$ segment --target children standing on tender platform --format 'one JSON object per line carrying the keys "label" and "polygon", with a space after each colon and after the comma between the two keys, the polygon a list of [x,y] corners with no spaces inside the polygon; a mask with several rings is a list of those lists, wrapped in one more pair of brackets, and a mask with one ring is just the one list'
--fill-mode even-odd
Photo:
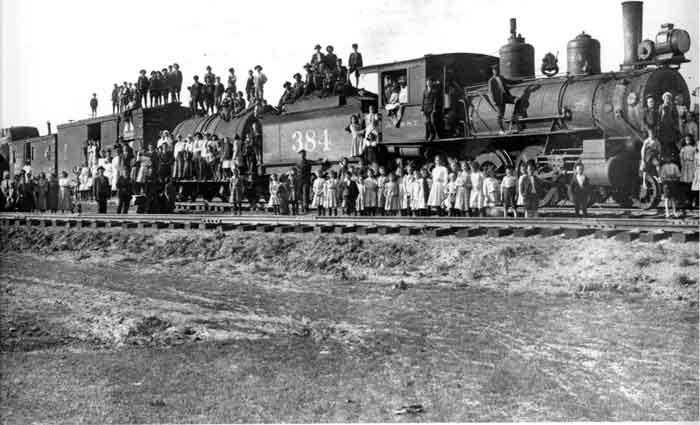
{"label": "children standing on tender platform", "polygon": [[394,173],[387,175],[387,181],[384,186],[384,193],[385,199],[384,214],[394,216],[400,208],[399,195],[399,188],[396,182],[396,177]]}
{"label": "children standing on tender platform", "polygon": [[279,195],[280,183],[277,174],[273,174],[270,176],[269,191],[270,195],[267,207],[272,209],[275,215],[279,215],[280,211],[280,202]]}
{"label": "children standing on tender platform", "polygon": [[315,172],[316,178],[313,183],[312,189],[313,193],[312,203],[310,208],[317,209],[318,215],[323,216],[324,214],[324,186],[326,179],[326,175],[321,173],[320,171]]}
{"label": "children standing on tender platform", "polygon": [[357,198],[357,191],[358,193],[357,185],[353,178],[353,173],[349,170],[343,175],[342,194],[342,210],[345,215],[351,215],[355,213],[355,205]]}
{"label": "children standing on tender platform", "polygon": [[324,192],[323,196],[324,200],[324,207],[327,211],[329,216],[338,216],[337,212],[338,204],[337,206],[338,188],[337,174],[334,170],[331,174],[330,179],[326,180],[324,184]]}
{"label": "children standing on tender platform", "polygon": [[517,182],[516,178],[514,175],[514,168],[510,165],[506,167],[506,173],[502,180],[500,187],[501,195],[503,202],[503,211],[504,217],[508,217],[508,210],[512,209],[514,218],[517,218],[516,188]]}
{"label": "children standing on tender platform", "polygon": [[378,183],[375,177],[375,172],[371,168],[367,170],[367,176],[364,181],[365,194],[364,195],[364,205],[367,216],[368,215],[374,216],[376,213],[378,202]]}
{"label": "children standing on tender platform", "polygon": [[449,173],[447,185],[446,183],[445,188],[445,195],[444,206],[450,217],[455,216],[455,206],[458,187],[457,182],[457,176],[454,171]]}
{"label": "children standing on tender platform", "polygon": [[527,164],[526,169],[526,174],[519,187],[520,192],[523,196],[525,209],[525,218],[538,217],[539,198],[538,193],[540,185],[539,179],[535,175],[536,167],[534,161],[530,160]]}

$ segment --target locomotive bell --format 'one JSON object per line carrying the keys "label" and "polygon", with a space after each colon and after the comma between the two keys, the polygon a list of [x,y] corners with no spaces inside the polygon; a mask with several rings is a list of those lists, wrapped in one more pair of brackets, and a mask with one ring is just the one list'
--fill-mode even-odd
{"label": "locomotive bell", "polygon": [[567,72],[571,75],[579,75],[598,74],[601,72],[600,61],[600,43],[589,35],[583,32],[575,38],[567,43]]}
{"label": "locomotive bell", "polygon": [[510,31],[511,35],[507,44],[503,45],[499,50],[500,62],[500,74],[507,79],[519,79],[534,78],[535,72],[534,47],[524,41],[526,39],[516,32],[516,18],[510,18]]}

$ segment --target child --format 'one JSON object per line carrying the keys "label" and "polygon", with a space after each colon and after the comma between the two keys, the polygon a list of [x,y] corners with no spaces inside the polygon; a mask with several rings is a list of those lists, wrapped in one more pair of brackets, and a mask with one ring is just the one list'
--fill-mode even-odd
{"label": "child", "polygon": [[378,201],[378,183],[375,177],[375,172],[371,169],[367,169],[367,176],[364,181],[365,194],[364,195],[364,206],[366,214],[374,216],[376,212]]}
{"label": "child", "polygon": [[406,174],[402,178],[401,188],[400,192],[401,196],[401,205],[402,215],[409,216],[411,215],[411,202],[412,186],[414,179],[413,166],[409,163],[406,168]]}
{"label": "child", "polygon": [[332,215],[337,216],[337,195],[338,187],[337,174],[334,170],[331,174],[331,178],[325,181],[324,186],[324,192],[323,196],[324,204],[324,208],[328,211],[328,215],[331,216]]}
{"label": "child", "polygon": [[465,160],[459,162],[456,180],[457,190],[455,198],[455,204],[454,208],[459,215],[463,215],[468,213],[469,204],[468,200],[469,194],[467,190],[467,183],[469,179],[469,174],[467,170],[467,164]]}
{"label": "child", "polygon": [[353,179],[357,187],[358,195],[356,199],[355,205],[356,215],[361,215],[359,216],[365,215],[364,208],[364,204],[365,188],[364,181],[362,177],[362,173],[361,171],[353,175]]}
{"label": "child", "polygon": [[665,217],[670,219],[669,208],[672,210],[673,217],[679,217],[676,211],[678,199],[678,184],[681,177],[681,173],[678,165],[674,163],[670,157],[665,157],[659,171],[659,176],[663,187],[664,199]]}
{"label": "child", "polygon": [[514,175],[514,168],[510,165],[506,167],[506,173],[502,180],[500,187],[501,195],[503,202],[503,214],[505,219],[508,215],[508,210],[512,209],[514,218],[517,218],[516,193],[516,179]]}
{"label": "child", "polygon": [[484,194],[484,206],[491,209],[495,207],[499,202],[499,187],[498,182],[495,177],[493,169],[489,168],[486,173],[483,186]]}
{"label": "child", "polygon": [[517,192],[517,196],[516,209],[519,205],[524,208],[525,204],[524,197],[520,190],[522,186],[523,182],[526,177],[526,162],[521,162],[518,167],[516,192]]}
{"label": "child", "polygon": [[455,204],[458,186],[456,180],[456,174],[454,171],[449,173],[448,178],[448,182],[445,186],[445,195],[444,205],[450,217],[455,216]]}
{"label": "child", "polygon": [[246,199],[248,200],[250,211],[256,211],[258,206],[260,197],[258,193],[258,190],[256,186],[254,180],[252,172],[248,177],[245,183],[245,189]]}
{"label": "child", "polygon": [[418,170],[413,170],[413,180],[411,188],[411,208],[414,216],[421,216],[425,214],[426,206],[426,183],[425,179],[427,176],[427,171],[423,168],[420,174]]}
{"label": "child", "polygon": [[377,207],[379,215],[384,215],[384,211],[386,202],[385,193],[385,185],[387,181],[386,171],[385,167],[381,166],[379,168],[379,175],[377,178],[377,183],[378,187],[377,192]]}
{"label": "child", "polygon": [[358,116],[354,114],[350,116],[350,124],[346,127],[346,131],[350,132],[352,137],[351,148],[351,156],[358,157],[362,155],[364,138],[364,131],[361,124]]}
{"label": "child", "polygon": [[298,191],[299,180],[296,173],[296,168],[292,167],[288,172],[287,181],[288,202],[290,210],[290,214],[297,215],[298,213],[298,199],[297,195]]}
{"label": "child", "polygon": [[691,206],[694,202],[692,197],[691,186],[695,178],[695,172],[697,164],[695,162],[696,152],[696,148],[693,142],[693,136],[689,134],[684,137],[685,144],[680,151],[681,175],[681,183],[683,187],[683,198],[687,198],[687,204]]}
{"label": "child", "polygon": [[397,211],[400,209],[398,184],[396,182],[396,176],[392,173],[387,176],[388,180],[385,184],[384,189],[385,204],[384,208],[385,214],[390,215],[396,215]]}
{"label": "child", "polygon": [[233,168],[233,171],[229,181],[229,185],[230,193],[229,201],[232,205],[232,210],[233,214],[242,214],[243,181],[242,180],[238,168]]}
{"label": "child", "polygon": [[484,176],[477,161],[473,161],[470,165],[470,180],[472,188],[471,187],[469,206],[470,204],[470,215],[476,215],[483,216],[485,215],[484,206],[484,195],[483,188]]}
{"label": "child", "polygon": [[539,199],[538,192],[540,184],[538,179],[535,175],[536,167],[534,161],[530,160],[527,164],[526,169],[526,174],[522,180],[519,188],[524,200],[525,214],[525,218],[534,217],[538,216]]}
{"label": "child", "polygon": [[312,187],[313,195],[311,206],[312,209],[316,207],[319,216],[324,216],[324,196],[323,198],[324,190],[324,186],[326,179],[327,175],[321,175],[320,171],[315,172],[316,176]]}
{"label": "child", "polygon": [[355,205],[357,198],[358,187],[353,178],[353,174],[351,171],[347,171],[344,175],[344,181],[343,185],[342,200],[342,207],[344,215],[353,215],[355,211]]}
{"label": "child", "polygon": [[654,130],[650,129],[647,130],[648,137],[644,140],[641,151],[640,171],[642,172],[642,188],[647,189],[646,180],[648,174],[655,175],[659,175],[660,172],[659,167],[660,163],[659,158],[661,150],[661,145],[655,136]]}
{"label": "child", "polygon": [[269,191],[270,196],[267,207],[272,208],[274,215],[279,215],[280,209],[280,205],[279,194],[280,184],[277,174],[273,174],[270,176]]}

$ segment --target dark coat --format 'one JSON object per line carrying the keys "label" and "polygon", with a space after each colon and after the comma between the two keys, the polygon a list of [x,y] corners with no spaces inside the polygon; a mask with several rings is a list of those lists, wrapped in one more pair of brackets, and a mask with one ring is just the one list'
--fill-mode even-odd
{"label": "dark coat", "polygon": [[362,67],[363,65],[363,61],[361,53],[357,52],[358,53],[352,52],[349,57],[348,62],[348,67],[351,73],[357,69]]}
{"label": "dark coat", "polygon": [[111,195],[111,190],[109,182],[107,178],[103,174],[102,176],[98,176],[94,178],[93,185],[94,197],[98,200],[104,200],[108,199]]}
{"label": "dark coat", "polygon": [[423,97],[421,111],[426,114],[430,114],[438,109],[438,103],[439,95],[438,91],[434,89],[430,89],[426,88],[423,93]]}
{"label": "dark coat", "polygon": [[568,193],[569,197],[572,202],[576,202],[578,200],[584,200],[589,199],[592,192],[592,185],[591,185],[588,177],[584,175],[584,180],[583,185],[579,185],[575,175],[573,175],[571,179],[570,183],[568,187]]}
{"label": "dark coat", "polygon": [[496,105],[503,105],[507,103],[513,103],[514,98],[510,93],[508,89],[508,80],[499,75],[497,76],[493,76],[489,79],[488,83],[489,89],[489,93],[492,100]]}
{"label": "dark coat", "polygon": [[656,131],[658,127],[659,119],[659,114],[658,110],[645,108],[643,116],[643,130],[651,130]]}
{"label": "dark coat", "polygon": [[122,175],[118,178],[116,186],[119,199],[130,199],[133,194],[133,186],[131,180],[127,177]]}
{"label": "dark coat", "polygon": [[203,93],[203,89],[204,85],[200,82],[196,82],[191,85],[190,90],[191,97],[193,101],[199,100],[202,97]]}

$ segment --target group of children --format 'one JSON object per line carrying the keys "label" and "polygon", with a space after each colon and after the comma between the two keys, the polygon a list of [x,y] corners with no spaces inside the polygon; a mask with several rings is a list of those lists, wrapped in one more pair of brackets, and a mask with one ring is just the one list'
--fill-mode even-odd
{"label": "group of children", "polygon": [[[442,159],[437,157],[434,164],[429,164],[419,168],[410,163],[406,165],[399,164],[392,170],[374,163],[367,167],[361,162],[357,167],[349,167],[345,161],[335,170],[314,172],[310,195],[311,209],[315,209],[319,215],[335,216],[339,214],[369,216],[379,215],[424,216],[430,215],[467,216],[484,216],[490,208],[503,204],[505,217],[511,214],[516,218],[518,205],[524,208],[526,217],[535,215],[539,201],[538,193],[540,181],[534,176],[535,164],[521,164],[519,179],[513,167],[507,167],[505,176],[499,182],[491,166],[482,167],[476,162],[450,160],[448,167],[442,165]],[[298,182],[296,168],[283,175],[271,175],[269,186],[269,197],[266,207],[275,214],[280,214],[282,204],[288,204],[290,213],[295,214],[300,201],[297,188]],[[521,193],[520,187],[528,175],[532,183],[526,193]]]}

